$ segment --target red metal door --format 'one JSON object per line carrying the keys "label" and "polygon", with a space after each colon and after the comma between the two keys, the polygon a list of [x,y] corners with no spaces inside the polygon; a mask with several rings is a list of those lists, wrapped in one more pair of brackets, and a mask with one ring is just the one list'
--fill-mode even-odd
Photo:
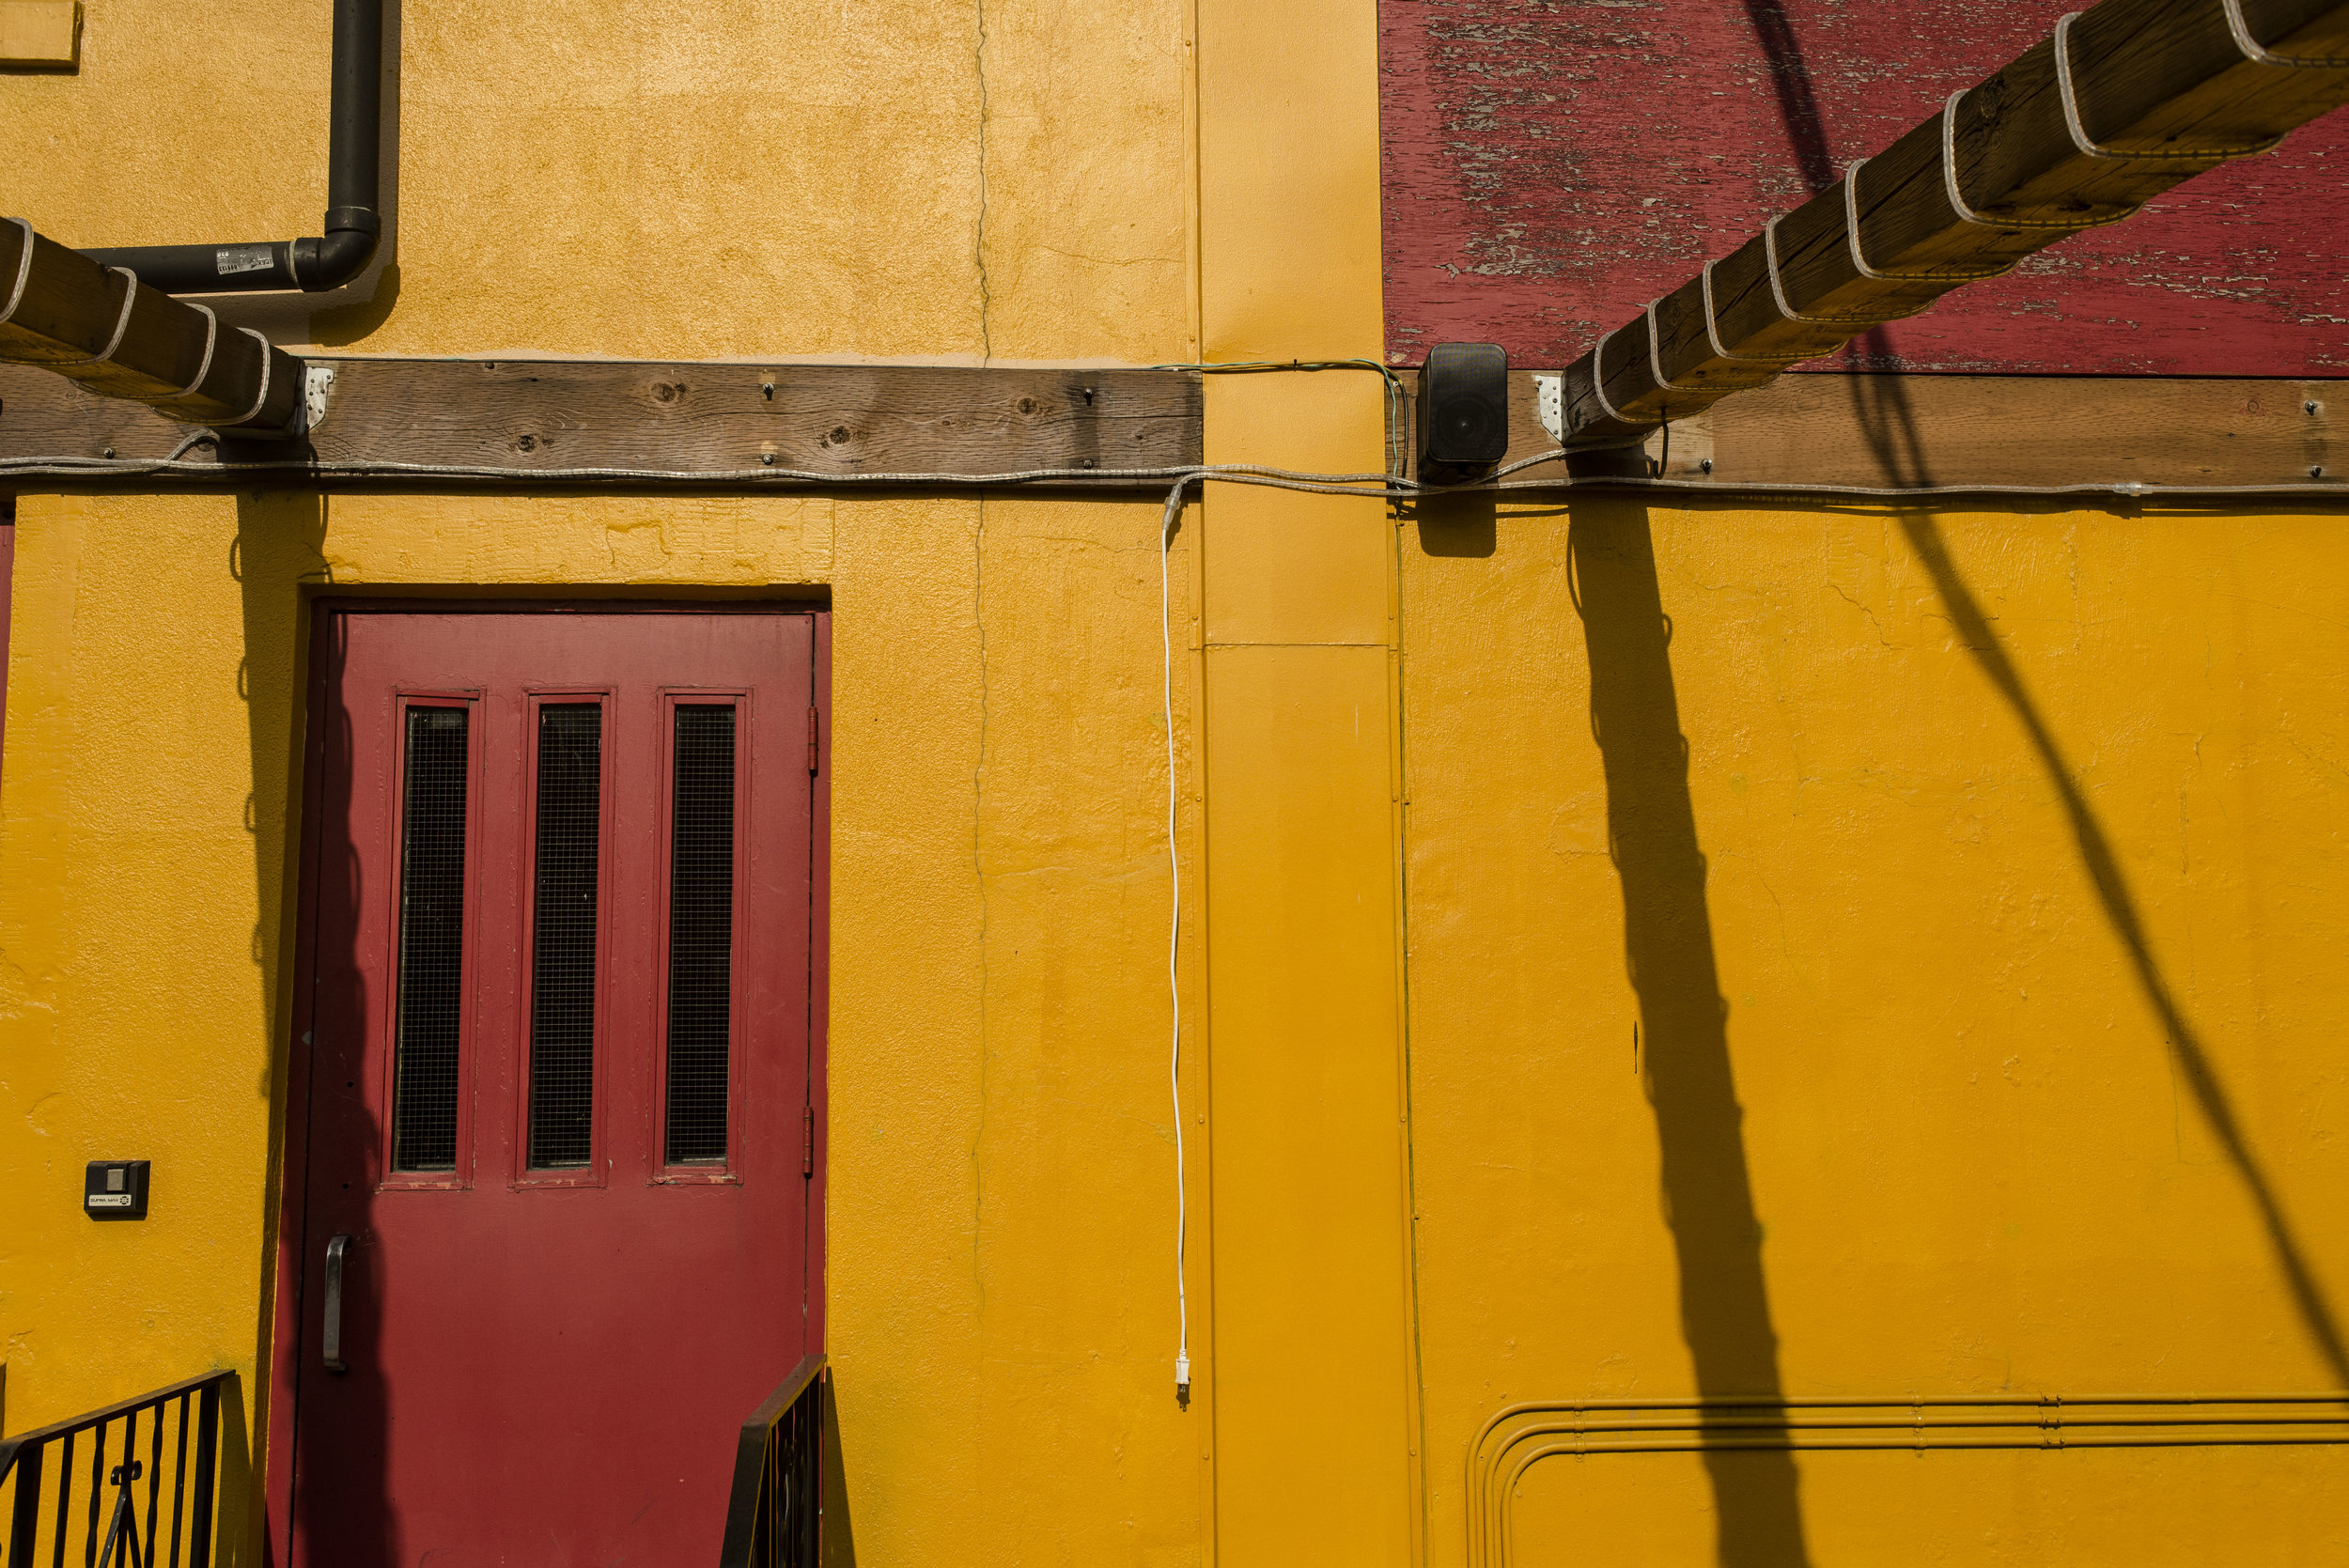
{"label": "red metal door", "polygon": [[295,1353],[291,1558],[297,1565],[670,1565],[715,1560],[739,1423],[811,1346],[811,983],[817,615],[803,613],[323,613],[322,789],[318,793],[307,1130]]}

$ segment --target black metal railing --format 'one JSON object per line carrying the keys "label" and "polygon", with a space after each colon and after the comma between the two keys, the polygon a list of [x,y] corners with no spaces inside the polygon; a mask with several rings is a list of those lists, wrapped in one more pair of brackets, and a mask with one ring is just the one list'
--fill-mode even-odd
{"label": "black metal railing", "polygon": [[824,1355],[809,1354],[742,1425],[721,1555],[721,1568],[817,1568],[822,1542],[825,1408],[831,1383]]}
{"label": "black metal railing", "polygon": [[70,1561],[94,1568],[209,1568],[213,1559],[223,1392],[237,1374],[225,1371],[192,1378],[76,1418],[0,1440],[0,1520],[6,1523],[5,1568],[62,1568]]}

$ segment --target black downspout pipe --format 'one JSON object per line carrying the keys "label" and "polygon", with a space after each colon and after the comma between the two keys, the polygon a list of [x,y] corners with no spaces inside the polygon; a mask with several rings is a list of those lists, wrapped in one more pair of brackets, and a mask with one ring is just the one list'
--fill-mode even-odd
{"label": "black downspout pipe", "polygon": [[83,253],[102,265],[131,269],[142,284],[170,295],[285,290],[323,291],[347,283],[366,267],[377,250],[381,234],[379,196],[383,33],[382,0],[334,0],[334,19],[328,205],[322,237],[241,244],[143,246],[91,249]]}

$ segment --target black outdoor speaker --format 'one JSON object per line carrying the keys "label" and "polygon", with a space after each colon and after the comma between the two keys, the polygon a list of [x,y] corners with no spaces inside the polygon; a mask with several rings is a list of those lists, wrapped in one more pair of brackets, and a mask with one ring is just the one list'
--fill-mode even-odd
{"label": "black outdoor speaker", "polygon": [[1483,343],[1448,343],[1436,346],[1428,352],[1418,386],[1418,477],[1429,483],[1455,483],[1487,476],[1505,456],[1508,445],[1508,384],[1506,353],[1500,346]]}

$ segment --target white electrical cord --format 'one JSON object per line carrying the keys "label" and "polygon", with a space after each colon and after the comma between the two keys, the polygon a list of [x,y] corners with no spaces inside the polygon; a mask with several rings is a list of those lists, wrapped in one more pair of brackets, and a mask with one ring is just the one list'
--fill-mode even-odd
{"label": "white electrical cord", "polygon": [[1186,1291],[1187,1186],[1185,1177],[1183,1109],[1180,1090],[1181,1024],[1179,978],[1180,884],[1177,830],[1178,780],[1174,734],[1172,719],[1172,650],[1169,568],[1172,538],[1180,520],[1186,479],[1178,480],[1170,491],[1161,520],[1161,568],[1162,709],[1167,753],[1167,825],[1171,890],[1168,979],[1172,1020],[1170,1043],[1170,1088],[1172,1096],[1177,1207],[1175,1270],[1178,1327],[1175,1382],[1178,1400],[1187,1400],[1190,1383]]}
{"label": "white electrical cord", "polygon": [[[1191,465],[1132,469],[1050,468],[990,474],[925,473],[847,474],[770,467],[703,472],[632,468],[519,469],[506,466],[376,461],[325,465],[303,459],[228,462],[144,458],[112,459],[70,456],[0,459],[0,476],[101,480],[160,475],[232,480],[242,474],[290,471],[332,481],[428,477],[514,483],[539,481],[662,482],[688,486],[763,481],[820,489],[894,487],[1005,488],[1048,480],[1073,490],[1069,481],[1112,482],[1151,479],[1251,484],[1300,491],[1402,501],[1443,494],[1492,491],[1631,490],[1737,497],[1849,497],[1879,502],[1965,496],[2107,496],[2139,501],[2349,496],[2349,484],[2298,482],[2224,485],[2173,485],[2126,481],[2060,485],[1951,484],[1906,487],[1602,475],[1506,480],[1504,475],[1585,451],[1637,444],[1636,440],[1620,440],[1554,450],[1508,464],[1489,479],[1442,487],[1384,474],[1318,474],[1251,465]],[[206,438],[201,434],[179,444],[181,452]]]}

